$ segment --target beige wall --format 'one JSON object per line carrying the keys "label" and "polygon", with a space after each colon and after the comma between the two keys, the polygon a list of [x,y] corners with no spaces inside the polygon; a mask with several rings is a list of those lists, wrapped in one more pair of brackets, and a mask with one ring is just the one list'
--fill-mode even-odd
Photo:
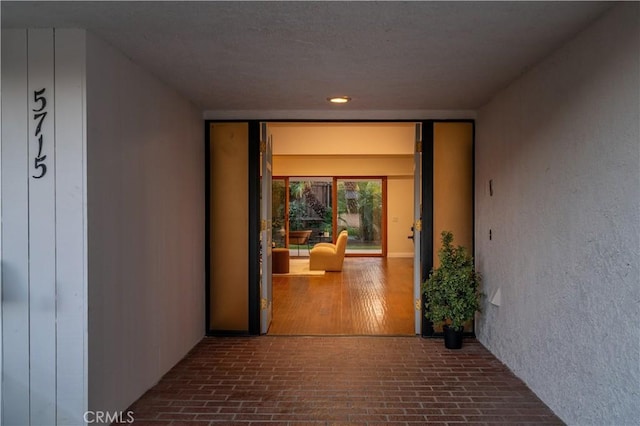
{"label": "beige wall", "polygon": [[209,286],[210,290],[210,328],[215,330],[234,331],[244,331],[248,330],[248,155],[248,123],[212,123],[210,129],[210,168],[211,172],[210,199],[210,264],[211,269]]}
{"label": "beige wall", "polygon": [[412,155],[415,136],[415,124],[410,122],[404,123],[372,123],[270,123],[269,127],[274,139],[274,155]]}
{"label": "beige wall", "polygon": [[292,155],[290,156],[274,156],[273,164],[274,170],[274,176],[400,176],[409,177],[413,176],[413,157],[408,155],[402,156],[393,156],[389,155],[381,156],[336,156],[328,155],[316,156]]}
{"label": "beige wall", "polygon": [[406,237],[412,234],[411,229],[413,222],[413,194],[414,188],[413,181],[413,177],[389,177],[387,181],[387,190],[388,194],[387,199],[388,208],[387,217],[387,227],[388,231],[387,240],[388,257],[412,257],[414,249],[413,241]]}

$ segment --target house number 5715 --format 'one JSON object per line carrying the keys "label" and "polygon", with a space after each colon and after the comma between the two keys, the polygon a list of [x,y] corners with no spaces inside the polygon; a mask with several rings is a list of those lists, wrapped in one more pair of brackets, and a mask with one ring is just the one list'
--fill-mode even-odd
{"label": "house number 5715", "polygon": [[33,119],[36,125],[34,137],[35,136],[38,142],[38,149],[37,154],[34,159],[34,167],[36,172],[32,177],[36,179],[39,179],[45,176],[47,172],[47,166],[45,163],[46,155],[43,155],[44,136],[42,133],[42,126],[47,115],[46,106],[47,108],[47,100],[45,96],[46,87],[41,89],[34,91],[34,97],[35,107],[32,109],[33,113]]}

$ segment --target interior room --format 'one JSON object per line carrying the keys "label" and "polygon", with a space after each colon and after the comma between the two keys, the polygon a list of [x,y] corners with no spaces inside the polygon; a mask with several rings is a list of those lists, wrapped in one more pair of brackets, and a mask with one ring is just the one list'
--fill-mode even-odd
{"label": "interior room", "polygon": [[[413,241],[407,237],[412,236],[413,206],[415,124],[411,122],[363,123],[290,123],[268,123],[273,139],[273,239],[274,243],[273,298],[273,322],[267,334],[414,334],[412,301],[413,293]],[[340,232],[348,229],[349,238],[338,265],[325,272],[327,265],[309,265],[317,261],[319,246],[336,241]],[[279,247],[288,247],[289,257],[286,271],[276,269]],[[375,218],[366,216],[364,211],[377,194]],[[374,248],[367,240],[367,228],[377,241]],[[359,196],[363,206],[349,210]],[[287,189],[287,197],[278,197],[280,187]],[[307,196],[295,197],[306,188]],[[306,239],[296,240],[299,233]]]}
{"label": "interior room", "polygon": [[[331,184],[333,177],[353,181],[345,178],[384,178],[386,182],[386,206],[382,215],[388,219],[379,227],[386,230],[386,256],[391,257],[413,257],[413,245],[407,237],[411,232],[413,217],[413,181],[415,125],[411,122],[381,123],[296,123],[268,123],[273,137],[273,169],[274,183],[280,177],[300,182],[307,178],[316,181],[322,180]],[[317,242],[318,226],[307,222],[308,227],[315,230],[311,238]],[[337,225],[336,234],[348,225],[342,218]],[[274,223],[278,224],[277,206],[274,202]],[[330,217],[326,223],[331,227]],[[334,211],[340,210],[336,204]],[[289,222],[296,221],[291,216]]]}

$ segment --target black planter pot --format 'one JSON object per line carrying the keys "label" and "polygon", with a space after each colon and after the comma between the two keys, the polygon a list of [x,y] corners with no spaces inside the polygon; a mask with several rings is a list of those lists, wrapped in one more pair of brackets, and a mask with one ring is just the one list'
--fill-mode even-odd
{"label": "black planter pot", "polygon": [[445,346],[445,348],[450,349],[459,349],[462,347],[463,339],[463,327],[457,331],[450,327],[446,325],[443,327]]}

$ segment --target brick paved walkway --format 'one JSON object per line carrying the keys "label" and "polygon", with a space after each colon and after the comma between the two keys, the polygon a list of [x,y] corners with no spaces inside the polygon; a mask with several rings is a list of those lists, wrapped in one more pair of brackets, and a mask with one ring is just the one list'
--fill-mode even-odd
{"label": "brick paved walkway", "polygon": [[442,341],[412,337],[240,337],[206,338],[200,343],[154,387],[132,406],[137,424],[206,425],[215,424],[348,425],[461,424],[563,424],[560,420],[516,377],[474,339],[465,339],[464,349],[453,351],[444,349]]}

